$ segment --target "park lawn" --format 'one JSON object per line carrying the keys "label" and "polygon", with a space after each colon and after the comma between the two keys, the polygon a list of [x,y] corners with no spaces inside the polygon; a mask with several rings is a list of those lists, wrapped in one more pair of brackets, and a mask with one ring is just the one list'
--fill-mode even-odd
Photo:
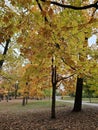
{"label": "park lawn", "polygon": [[[4,101],[6,100],[0,102],[0,114],[1,112],[5,112],[18,113],[16,112],[20,113],[18,112],[22,113],[21,112],[31,111],[35,112],[33,111],[37,112],[35,111],[45,109],[51,110],[51,100],[30,100],[32,99],[28,100],[28,104],[24,106],[22,106],[22,99],[11,99],[13,100],[9,100],[9,102]],[[71,103],[66,102],[56,101],[56,108],[61,107],[67,107],[65,106],[72,107],[73,109],[73,104]],[[91,99],[92,103],[98,103],[98,98],[93,98]],[[65,96],[63,100],[74,100],[73,98],[69,97],[65,98]],[[83,101],[89,102],[89,99],[88,98],[84,98]]]}
{"label": "park lawn", "polygon": [[[86,102],[90,102],[90,100],[91,99],[91,104],[92,103],[98,103],[98,98],[91,98],[89,99],[90,98],[82,98],[82,100]],[[68,101],[73,100],[74,102],[74,97],[66,96],[65,97],[64,95],[63,100],[70,100]]]}
{"label": "park lawn", "polygon": [[90,98],[83,98],[83,101],[90,102],[90,100],[91,99],[91,104],[92,103],[98,103],[98,98],[91,98],[89,99]]}
{"label": "park lawn", "polygon": [[[11,113],[22,112],[31,111],[35,111],[39,109],[44,109],[42,108],[46,109],[45,108],[51,109],[51,101],[49,100],[28,100],[28,104],[24,106],[22,106],[22,100],[20,99],[11,99],[13,100],[9,100],[7,103],[5,100],[0,102],[0,112],[13,112]],[[66,105],[66,103],[57,101],[56,103],[56,107],[62,107]]]}

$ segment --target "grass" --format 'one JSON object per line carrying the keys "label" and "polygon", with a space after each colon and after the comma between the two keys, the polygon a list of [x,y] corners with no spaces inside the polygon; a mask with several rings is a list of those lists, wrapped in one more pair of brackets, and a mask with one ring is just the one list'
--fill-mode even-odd
{"label": "grass", "polygon": [[[13,100],[9,100],[9,102],[4,101],[6,100],[0,102],[0,112],[13,112],[13,113],[17,112],[15,113],[20,112],[34,111],[38,110],[48,108],[51,110],[51,100],[29,100],[27,105],[23,106],[22,105],[22,100],[20,99],[14,100],[16,99],[11,99]],[[72,103],[56,101],[56,107],[60,107],[71,106],[72,108],[73,104]],[[91,101],[93,103],[98,103],[98,98],[92,98]],[[74,98],[70,97],[64,97],[63,101],[64,100],[74,100]],[[87,98],[83,98],[83,101],[89,102],[89,99]]]}
{"label": "grass", "polygon": [[[40,109],[47,108],[51,109],[51,101],[49,100],[29,100],[27,105],[23,106],[22,105],[22,100],[20,99],[17,100],[13,99],[14,100],[10,100],[9,102],[4,101],[6,100],[0,102],[0,112],[20,112],[31,111],[35,111],[37,108],[37,110]],[[66,106],[65,105],[65,104],[66,103],[57,101],[56,103],[56,107]]]}
{"label": "grass", "polygon": [[[62,99],[65,100],[74,100],[74,97],[66,96]],[[91,103],[98,103],[98,98],[91,98]],[[82,98],[83,101],[90,102],[89,98]]]}
{"label": "grass", "polygon": [[[98,103],[98,98],[91,98],[91,103]],[[83,101],[90,102],[90,99],[88,98],[83,98]]]}
{"label": "grass", "polygon": [[74,100],[74,97],[66,96],[65,97],[64,95],[63,100]]}

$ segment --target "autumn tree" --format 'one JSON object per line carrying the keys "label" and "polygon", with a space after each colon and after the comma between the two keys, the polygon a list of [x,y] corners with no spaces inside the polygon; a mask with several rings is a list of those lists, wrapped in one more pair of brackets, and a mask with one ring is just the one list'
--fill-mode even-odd
{"label": "autumn tree", "polygon": [[[81,109],[81,105],[83,78],[90,75],[89,72],[93,63],[93,62],[88,60],[86,56],[90,55],[90,51],[92,51],[86,45],[84,48],[85,39],[90,37],[91,36],[92,28],[97,28],[97,20],[96,13],[97,15],[96,9],[98,9],[98,2],[95,1],[95,2],[91,4],[87,1],[69,1],[60,3],[55,1],[47,1],[43,0],[39,1],[37,0],[32,2],[31,0],[24,0],[26,1],[20,0],[21,1],[15,0],[17,1],[10,0],[10,3],[12,7],[10,7],[11,12],[13,12],[13,15],[11,15],[13,20],[12,21],[15,19],[15,28],[17,31],[16,39],[18,44],[21,45],[21,55],[28,59],[34,68],[30,68],[30,73],[27,74],[30,75],[37,77],[39,74],[39,77],[50,76],[50,71],[52,74],[52,80],[53,86],[56,86],[58,79],[57,81],[57,76],[60,72],[58,68],[59,64],[62,64],[62,62],[66,65],[70,67],[71,71],[71,75],[76,74],[77,76],[77,84],[76,95],[79,94],[79,99],[74,108],[75,111],[80,111]],[[52,63],[50,59],[55,58],[52,68],[52,73],[50,68],[51,68]],[[44,71],[41,69],[45,68],[49,71]],[[8,33],[9,35],[9,30]],[[45,78],[40,78],[43,79]]]}
{"label": "autumn tree", "polygon": [[[6,3],[5,1],[2,1],[0,4],[0,17],[1,15],[0,24],[0,46],[1,50],[0,59],[0,68],[2,68],[4,66],[5,62],[6,61],[8,57],[6,56],[8,56],[8,52],[12,39],[11,39],[13,35],[14,33],[15,35],[16,29],[16,21],[18,20],[15,20],[16,13],[8,6],[6,5],[10,2]],[[3,70],[0,71],[1,73],[1,78],[6,78],[7,80],[7,77],[2,74],[4,72],[2,72]],[[13,25],[14,23],[14,27]]]}
{"label": "autumn tree", "polygon": [[[85,34],[86,32],[87,37],[89,37],[92,30],[92,26],[96,26],[96,19],[92,16],[94,16],[96,10],[91,10],[92,14],[91,16],[89,15],[87,11],[84,10],[89,9],[93,7],[96,9],[97,9],[97,2],[94,4],[89,5],[89,3],[87,6],[83,6],[82,3],[70,3],[74,6],[67,5],[63,5],[56,2],[48,2],[42,1],[45,2],[41,8],[41,6],[39,2],[37,1],[38,6],[42,12],[42,18],[37,7],[36,7],[32,9],[37,9],[35,10],[39,12],[36,14],[40,16],[40,22],[42,19],[42,24],[40,29],[40,26],[39,26],[36,31],[36,25],[33,32],[33,46],[35,41],[36,44],[39,45],[39,40],[42,44],[43,42],[43,46],[47,43],[49,51],[48,49],[47,51],[49,55],[50,53],[52,58],[53,54],[57,60],[57,56],[58,57],[64,61],[65,63],[66,64],[72,68],[73,72],[76,71],[78,76],[77,81],[77,88],[79,88],[78,86],[78,82],[81,89],[80,94],[79,94],[80,98],[79,103],[76,103],[81,107],[76,107],[75,105],[75,108],[79,108],[79,110],[77,110],[73,109],[76,111],[80,111],[81,109],[82,88],[83,82],[83,78],[81,77],[81,73],[83,76],[84,72],[83,72],[86,68],[85,63],[83,64],[81,60],[81,58],[78,58],[80,54],[83,57],[81,53],[88,53],[87,52],[88,50],[86,46],[84,50],[84,48],[83,46],[86,37]],[[58,12],[57,10],[56,12],[56,8],[50,7],[50,4],[54,4],[55,5],[60,6],[60,9],[59,7],[57,8]],[[26,49],[22,49],[26,52],[32,53],[31,48],[24,48]],[[41,59],[43,55],[36,51],[34,57],[39,54],[41,57]],[[61,10],[61,7],[65,8],[70,8],[70,11],[69,9],[63,10]],[[46,24],[49,20],[52,21],[47,24]],[[74,46],[73,41],[77,41],[76,42]],[[80,89],[77,91],[76,89],[77,94],[76,92],[76,96]],[[76,17],[77,15],[77,19],[72,19],[75,17]],[[81,7],[76,7],[75,5],[79,6]],[[77,11],[72,11],[74,10],[79,10]],[[55,13],[52,11],[55,10]],[[54,52],[51,50],[55,50]],[[89,64],[88,60],[87,63],[88,64]],[[85,74],[87,73],[85,70]],[[85,3],[85,2],[83,3],[84,5]],[[75,16],[72,18],[73,17],[70,16]],[[63,19],[62,21],[60,20]],[[66,30],[66,35],[65,33]],[[33,48],[34,50],[34,45]],[[44,47],[43,50],[44,52]],[[57,49],[60,48],[59,50]],[[48,16],[48,20],[47,18]],[[44,23],[45,21],[45,25]],[[35,34],[35,38],[34,36]],[[43,38],[44,36],[44,40]],[[48,41],[47,40],[48,37]],[[75,45],[75,49],[74,47]]]}

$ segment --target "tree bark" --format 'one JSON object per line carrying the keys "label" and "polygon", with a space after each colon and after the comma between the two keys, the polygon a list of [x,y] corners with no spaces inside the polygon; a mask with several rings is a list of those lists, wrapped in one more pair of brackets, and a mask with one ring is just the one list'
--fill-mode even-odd
{"label": "tree bark", "polygon": [[15,91],[15,99],[17,99],[17,88]]}
{"label": "tree bark", "polygon": [[56,102],[55,104],[56,100],[56,97],[55,99],[56,96],[55,97],[56,90],[56,85],[51,86],[53,87],[52,90],[52,103],[51,114],[51,118],[54,119],[56,118],[55,110],[55,106]]}
{"label": "tree bark", "polygon": [[[3,54],[1,55],[6,55],[7,51],[8,51],[8,47],[10,42],[10,39],[9,39],[5,41],[7,42],[6,43]],[[4,59],[0,60],[0,70],[2,68],[4,61]]]}
{"label": "tree bark", "polygon": [[73,111],[76,112],[77,112],[81,111],[82,107],[82,96],[83,82],[83,78],[78,78],[77,76],[77,80],[76,91],[75,99]]}
{"label": "tree bark", "polygon": [[26,96],[26,104],[28,104],[28,96]]}
{"label": "tree bark", "polygon": [[26,102],[26,98],[24,96],[23,98],[22,105],[25,106]]}
{"label": "tree bark", "polygon": [[54,119],[56,118],[55,110],[56,98],[56,83],[57,85],[56,76],[56,65],[54,68],[52,64],[52,100],[51,113],[51,118]]}
{"label": "tree bark", "polygon": [[17,99],[18,88],[18,84],[15,84],[15,99]]}

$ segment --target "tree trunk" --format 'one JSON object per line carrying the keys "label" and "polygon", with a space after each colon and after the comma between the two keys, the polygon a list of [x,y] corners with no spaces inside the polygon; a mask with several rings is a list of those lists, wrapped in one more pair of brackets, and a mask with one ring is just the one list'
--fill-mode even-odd
{"label": "tree trunk", "polygon": [[26,96],[26,104],[28,104],[28,96]]}
{"label": "tree trunk", "polygon": [[83,78],[77,78],[76,92],[74,106],[73,111],[76,112],[77,112],[81,111],[82,107],[82,96],[83,82]]}
{"label": "tree trunk", "polygon": [[56,78],[56,65],[54,68],[52,64],[52,100],[51,113],[51,118],[54,119],[56,118],[55,110],[56,98],[56,81],[57,83]]}
{"label": "tree trunk", "polygon": [[0,95],[0,103],[1,101],[1,93]]}
{"label": "tree trunk", "polygon": [[15,89],[15,99],[17,99],[17,91]]}
{"label": "tree trunk", "polygon": [[25,98],[26,99],[27,98],[23,97],[22,105],[25,106],[26,102]]}
{"label": "tree trunk", "polygon": [[52,103],[51,114],[51,118],[54,119],[56,118],[55,110],[55,106],[56,98],[55,100],[56,95],[55,97],[56,89],[56,85],[51,86],[53,87],[52,90]]}
{"label": "tree trunk", "polygon": [[18,88],[18,84],[15,84],[15,99],[17,99]]}
{"label": "tree trunk", "polygon": [[[7,42],[6,43],[3,54],[1,55],[6,55],[6,54],[8,50],[9,42],[10,44],[10,39],[9,39],[5,41]],[[0,60],[0,69],[1,69],[4,62],[4,59]]]}

